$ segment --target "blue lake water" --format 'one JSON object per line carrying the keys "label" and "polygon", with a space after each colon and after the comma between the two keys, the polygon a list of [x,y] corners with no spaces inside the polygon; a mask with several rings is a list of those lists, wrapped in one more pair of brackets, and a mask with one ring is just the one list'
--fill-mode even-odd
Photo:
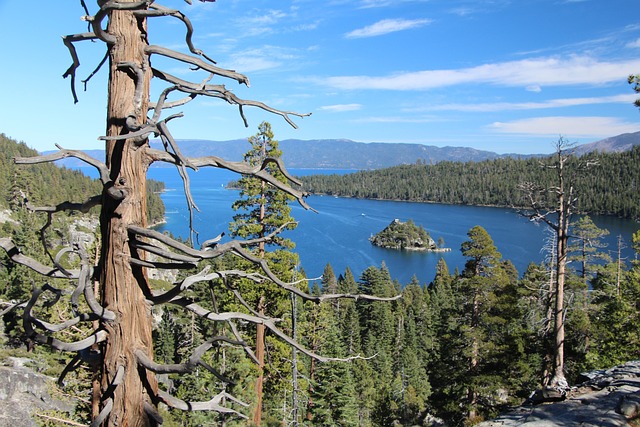
{"label": "blue lake water", "polygon": [[[521,275],[530,262],[540,263],[546,255],[541,251],[549,234],[546,226],[533,224],[512,210],[499,208],[336,198],[328,196],[311,196],[306,200],[317,212],[306,211],[296,203],[292,205],[292,216],[300,223],[296,229],[285,235],[296,243],[295,251],[300,255],[301,265],[309,278],[320,276],[329,262],[338,276],[349,266],[357,279],[366,267],[386,265],[392,277],[404,285],[410,282],[414,274],[422,284],[431,282],[435,274],[435,265],[443,257],[452,273],[456,267],[463,270],[465,259],[460,252],[460,244],[466,240],[468,230],[476,225],[484,227],[492,237],[503,258],[511,260]],[[194,213],[194,227],[199,234],[198,240],[202,242],[228,230],[228,225],[234,213],[230,206],[239,196],[239,191],[226,189],[225,184],[239,176],[227,171],[208,168],[190,174],[193,197],[200,211]],[[409,219],[424,227],[436,241],[441,237],[452,252],[434,253],[422,253],[388,250],[372,246],[368,240],[371,235],[380,231],[396,218],[405,221]],[[174,168],[150,168],[149,178],[165,182],[167,190],[162,196],[166,209],[166,223],[156,228],[184,238],[189,237],[189,215],[180,178]],[[610,231],[608,250],[615,252],[617,236],[621,234],[627,245],[623,255],[630,261],[634,252],[630,249],[631,235],[640,228],[637,222],[610,217],[596,216],[592,218],[597,225]],[[328,172],[317,170],[291,170],[296,175]]]}

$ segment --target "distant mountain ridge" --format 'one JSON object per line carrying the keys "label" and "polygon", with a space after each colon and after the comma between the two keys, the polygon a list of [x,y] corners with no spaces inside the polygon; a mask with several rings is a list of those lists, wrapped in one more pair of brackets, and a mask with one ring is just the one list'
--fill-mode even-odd
{"label": "distant mountain ridge", "polygon": [[593,151],[609,153],[610,152],[622,152],[630,150],[635,146],[640,144],[640,131],[633,133],[627,133],[608,138],[590,143],[579,145],[575,150],[575,154],[579,156]]}
{"label": "distant mountain ridge", "polygon": [[[288,139],[279,141],[279,147],[283,152],[283,160],[287,168],[302,169],[336,169],[359,170],[379,169],[404,164],[413,164],[417,163],[434,164],[443,161],[456,161],[463,162],[488,160],[506,156],[518,156],[516,155],[501,155],[494,152],[479,150],[468,147],[440,147],[406,143],[365,143],[342,139],[302,140]],[[231,161],[241,161],[250,147],[247,139],[220,141],[184,139],[177,142],[183,155],[190,157],[215,156]],[[75,158],[66,158],[56,163],[70,168],[87,165]],[[99,159],[104,159],[104,150],[84,150],[88,154]],[[161,149],[160,141],[155,140],[151,142],[152,147]],[[47,151],[43,154],[51,153],[55,151]]]}
{"label": "distant mountain ridge", "polygon": [[[337,169],[360,170],[380,169],[405,164],[433,164],[445,161],[464,162],[489,160],[506,157],[523,158],[542,155],[499,154],[491,151],[479,150],[469,147],[444,147],[407,143],[366,143],[343,139],[327,139],[309,140],[287,139],[279,141],[279,146],[283,153],[283,161],[288,168],[301,169]],[[241,161],[250,147],[247,139],[241,139],[222,141],[185,139],[177,141],[183,154],[189,157],[216,156],[231,161]],[[578,156],[592,151],[611,152],[625,151],[636,145],[640,145],[640,132],[636,132],[617,136],[578,146],[575,151]],[[57,163],[70,167],[84,166],[82,162],[73,158],[68,158]],[[100,150],[87,150],[88,154],[100,159],[104,159],[104,152]],[[154,148],[161,148],[160,142],[154,139],[151,143]]]}

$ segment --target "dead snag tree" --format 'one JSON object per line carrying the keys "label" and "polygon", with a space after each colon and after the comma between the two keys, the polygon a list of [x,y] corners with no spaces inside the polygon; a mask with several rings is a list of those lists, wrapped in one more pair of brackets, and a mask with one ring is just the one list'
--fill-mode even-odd
{"label": "dead snag tree", "polygon": [[[89,27],[87,32],[63,37],[73,62],[64,75],[70,79],[73,97],[76,102],[75,77],[80,64],[75,45],[83,41],[100,42],[106,46],[109,71],[106,134],[100,138],[105,141],[106,161],[93,158],[82,152],[63,148],[51,155],[14,159],[20,165],[55,161],[67,157],[76,157],[97,169],[103,186],[102,195],[91,195],[84,204],[62,203],[57,206],[36,209],[51,215],[59,211],[82,210],[100,204],[101,244],[98,263],[94,263],[80,243],[51,256],[52,265],[47,266],[22,254],[10,239],[0,238],[0,245],[14,262],[22,264],[49,278],[68,279],[71,289],[60,289],[48,284],[33,290],[32,298],[23,307],[25,332],[35,341],[58,349],[77,353],[65,374],[84,360],[97,368],[93,389],[92,426],[155,426],[163,424],[157,408],[159,403],[185,410],[208,410],[245,417],[241,407],[247,405],[229,395],[223,386],[208,402],[184,402],[159,387],[155,374],[190,372],[199,367],[210,370],[220,379],[224,379],[218,369],[203,360],[204,353],[224,344],[244,348],[249,357],[256,358],[235,326],[236,322],[263,325],[276,336],[306,355],[322,361],[329,360],[306,349],[276,326],[276,320],[255,312],[234,288],[229,289],[246,310],[242,312],[218,312],[184,295],[186,291],[199,282],[224,287],[229,277],[236,276],[257,282],[270,281],[290,293],[311,301],[342,297],[384,299],[357,295],[331,295],[313,296],[276,277],[263,259],[252,254],[247,248],[274,239],[281,229],[257,239],[222,242],[219,238],[210,239],[196,249],[147,228],[146,207],[146,172],[151,163],[164,162],[175,166],[183,179],[185,195],[190,212],[197,208],[190,192],[187,170],[205,167],[224,168],[246,176],[253,176],[291,195],[305,208],[304,194],[267,173],[267,165],[276,165],[290,181],[295,182],[278,159],[267,159],[259,165],[226,161],[218,157],[188,158],[183,155],[169,129],[169,122],[182,114],[166,115],[166,111],[201,97],[218,98],[237,106],[246,126],[243,107],[254,106],[278,115],[295,127],[291,117],[307,115],[274,109],[260,102],[240,99],[222,84],[209,82],[213,79],[227,79],[248,85],[247,76],[220,67],[192,44],[193,29],[190,21],[182,12],[164,7],[151,0],[98,0],[96,13],[91,15],[85,1],[81,0]],[[214,336],[199,346],[183,363],[167,365],[154,362],[151,307],[169,303],[209,321],[228,324],[229,335]],[[148,43],[147,18],[166,17],[180,20],[184,26],[189,55]],[[62,294],[70,294],[75,318],[55,325],[38,318],[36,308],[45,293],[54,293],[54,303]],[[149,286],[148,269],[194,269],[199,271],[174,284],[171,289],[160,292]],[[201,263],[226,254],[234,254],[258,265],[259,273],[236,271],[212,271]],[[185,64],[205,76],[196,81],[184,80],[152,66],[150,59],[154,55]],[[58,332],[83,324],[88,325],[89,336],[76,342],[64,342]],[[154,103],[150,99],[151,81],[164,83],[164,88]],[[76,269],[63,267],[62,257],[77,254]],[[151,149],[148,137],[160,137],[164,150]],[[168,101],[176,93],[181,97]]]}
{"label": "dead snag tree", "polygon": [[[569,251],[569,228],[576,209],[577,198],[575,192],[575,183],[577,174],[595,163],[587,161],[583,162],[572,156],[573,144],[561,136],[555,144],[555,152],[553,160],[548,164],[543,162],[542,167],[553,169],[555,173],[555,183],[548,188],[532,182],[521,183],[520,188],[524,193],[528,204],[527,211],[521,212],[532,221],[545,223],[552,231],[554,244],[552,265],[554,270],[551,275],[553,279],[551,292],[552,315],[553,333],[553,356],[552,375],[547,385],[564,391],[569,387],[565,375],[564,357],[566,308],[565,303],[565,282]],[[567,164],[572,158],[576,161],[568,171]]]}

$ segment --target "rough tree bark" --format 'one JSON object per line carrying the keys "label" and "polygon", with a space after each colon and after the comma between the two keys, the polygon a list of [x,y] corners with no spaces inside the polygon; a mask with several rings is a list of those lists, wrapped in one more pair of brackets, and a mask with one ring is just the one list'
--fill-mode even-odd
{"label": "rough tree bark", "polygon": [[[106,404],[105,399],[112,399],[112,410],[103,424],[137,427],[153,425],[144,414],[144,406],[154,404],[147,391],[153,396],[157,396],[157,382],[152,371],[137,369],[136,350],[142,351],[149,357],[153,356],[152,329],[149,320],[151,309],[144,295],[150,293],[146,272],[140,267],[130,265],[131,252],[136,250],[130,246],[128,228],[132,225],[146,227],[146,175],[149,161],[142,147],[148,146],[148,138],[141,140],[129,139],[117,141],[106,140],[106,163],[115,186],[125,195],[123,200],[115,200],[108,196],[104,197],[101,213],[102,253],[100,269],[100,279],[103,305],[116,314],[114,322],[103,324],[109,336],[103,346],[103,357],[101,389],[102,405]],[[109,71],[106,137],[123,135],[129,132],[125,125],[127,119],[140,123],[146,122],[151,72],[147,57],[144,53],[146,45],[146,18],[137,18],[130,10],[111,10],[109,14],[107,32],[116,38],[116,43],[109,45]],[[124,367],[124,377],[110,398],[109,390],[119,368]],[[135,94],[138,87],[142,87],[142,95]],[[133,0],[120,0],[121,3],[133,3]],[[139,258],[144,259],[144,254],[135,254]],[[143,82],[137,81],[142,76]]]}
{"label": "rough tree bark", "polygon": [[[75,318],[54,325],[40,318],[33,311],[44,293],[54,293],[54,305],[65,292],[46,283],[41,288],[34,287],[31,299],[9,309],[22,309],[25,333],[35,342],[76,354],[59,379],[83,362],[99,366],[96,379],[93,383],[92,427],[151,427],[163,424],[157,409],[159,402],[184,411],[212,411],[248,419],[238,408],[249,406],[226,393],[226,384],[207,402],[184,402],[158,387],[155,373],[183,374],[206,368],[219,378],[224,378],[216,368],[202,361],[206,352],[223,344],[242,348],[248,357],[256,361],[256,356],[241,336],[235,322],[257,325],[307,356],[319,361],[339,360],[314,353],[277,327],[277,320],[256,312],[235,289],[227,285],[227,278],[236,277],[260,283],[267,281],[304,300],[318,303],[331,297],[390,301],[400,297],[382,298],[367,295],[339,294],[312,295],[301,290],[297,283],[282,282],[270,269],[266,261],[246,249],[273,241],[286,224],[269,234],[252,239],[221,242],[219,236],[202,243],[199,250],[146,227],[146,172],[152,162],[164,162],[175,166],[183,179],[185,196],[190,212],[196,207],[190,192],[187,168],[216,167],[257,178],[290,195],[306,210],[305,194],[268,174],[267,165],[275,165],[289,181],[299,184],[286,170],[278,158],[268,158],[258,165],[241,162],[229,162],[214,156],[191,158],[183,156],[166,123],[182,114],[163,117],[164,110],[185,104],[201,96],[221,99],[239,107],[239,113],[247,126],[242,107],[253,106],[280,116],[295,128],[290,116],[304,117],[308,115],[274,109],[260,102],[240,99],[222,85],[207,83],[214,75],[248,85],[247,76],[220,68],[191,42],[193,28],[185,14],[156,4],[153,0],[97,0],[98,12],[91,17],[85,2],[81,1],[92,31],[63,37],[73,62],[63,77],[70,77],[74,101],[78,101],[75,89],[75,74],[80,64],[74,43],[99,40],[108,46],[109,78],[106,135],[100,138],[105,141],[106,161],[102,162],[80,151],[63,149],[49,155],[14,159],[17,164],[37,164],[74,156],[97,169],[103,188],[102,195],[91,195],[85,203],[64,202],[54,207],[31,207],[33,211],[51,215],[63,211],[87,211],[100,203],[101,255],[96,265],[79,243],[50,256],[52,267],[22,254],[10,238],[0,238],[0,246],[14,263],[25,265],[43,276],[71,281],[75,287],[70,299]],[[229,334],[212,337],[194,349],[180,364],[157,364],[153,359],[151,307],[170,303],[206,321],[224,323]],[[213,271],[207,266],[177,282],[167,291],[151,290],[147,276],[147,269],[197,269],[200,263],[232,253],[256,265],[260,273],[251,273],[237,270]],[[150,17],[177,17],[186,27],[186,43],[191,55],[148,44],[146,19]],[[200,282],[208,282],[226,288],[243,308],[243,312],[219,312],[205,307],[183,294]],[[209,76],[197,83],[178,78],[151,66],[149,57],[157,55],[191,65]],[[75,342],[63,342],[52,334],[83,324],[88,336]],[[154,104],[150,102],[150,82],[152,77],[168,84]],[[61,267],[60,258],[74,252],[80,260],[75,269]],[[148,137],[152,134],[159,135],[165,150],[150,149]],[[167,97],[174,91],[185,97],[169,102]],[[95,297],[94,280],[99,282],[100,296]],[[155,261],[148,260],[147,253],[154,254]],[[86,304],[78,304],[82,296]]]}

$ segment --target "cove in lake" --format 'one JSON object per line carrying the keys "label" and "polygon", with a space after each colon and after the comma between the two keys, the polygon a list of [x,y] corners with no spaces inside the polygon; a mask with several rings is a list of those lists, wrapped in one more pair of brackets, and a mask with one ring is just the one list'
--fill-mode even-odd
{"label": "cove in lake", "polygon": [[[367,267],[386,265],[393,279],[397,279],[403,285],[409,283],[414,275],[424,285],[433,280],[438,259],[444,258],[452,274],[456,268],[463,269],[465,260],[460,251],[461,242],[468,240],[466,233],[477,224],[487,230],[505,260],[511,260],[521,276],[530,262],[540,263],[546,254],[541,250],[550,234],[546,226],[532,223],[511,209],[484,207],[339,198],[327,196],[310,196],[307,201],[318,213],[305,210],[296,203],[292,203],[292,216],[300,223],[296,229],[284,234],[297,244],[294,250],[300,255],[301,265],[309,278],[319,277],[329,262],[338,276],[349,266],[357,280]],[[190,173],[192,195],[200,211],[194,213],[194,228],[199,233],[198,240],[202,242],[228,230],[228,225],[234,214],[231,205],[239,196],[239,191],[225,188],[226,184],[239,176],[228,171],[204,168],[196,173]],[[368,240],[371,235],[381,231],[395,218],[405,221],[409,219],[424,227],[437,242],[441,236],[451,252],[428,253],[390,250],[373,246]],[[149,169],[149,178],[165,182],[167,190],[161,196],[166,208],[166,222],[155,228],[159,231],[166,231],[185,239],[189,237],[189,215],[180,178],[174,168],[157,168]],[[591,216],[599,227],[608,229],[610,233],[606,240],[612,256],[617,249],[616,237],[620,234],[627,243],[622,255],[629,261],[634,254],[630,248],[631,236],[640,226],[635,221],[603,216]],[[297,176],[319,173],[344,173],[349,171],[303,170],[291,170]]]}

